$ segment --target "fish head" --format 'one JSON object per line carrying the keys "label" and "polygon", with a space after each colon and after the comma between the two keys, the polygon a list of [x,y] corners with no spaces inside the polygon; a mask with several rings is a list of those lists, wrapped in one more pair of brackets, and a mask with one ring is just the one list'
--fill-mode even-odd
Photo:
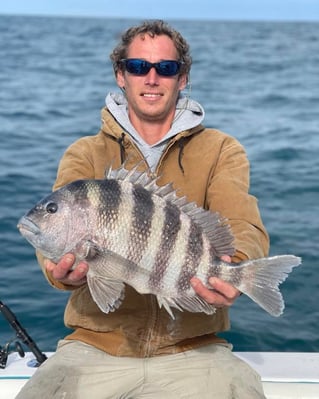
{"label": "fish head", "polygon": [[72,251],[87,232],[87,213],[85,200],[79,191],[80,184],[72,184],[72,183],[52,193],[41,200],[20,219],[17,226],[21,234],[30,244],[41,252],[46,257],[56,262],[66,253]]}

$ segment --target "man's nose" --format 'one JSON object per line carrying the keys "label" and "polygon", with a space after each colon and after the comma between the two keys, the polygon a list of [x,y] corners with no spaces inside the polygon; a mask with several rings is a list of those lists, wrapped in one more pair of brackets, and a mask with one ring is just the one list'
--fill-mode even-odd
{"label": "man's nose", "polygon": [[156,85],[158,84],[159,76],[155,68],[156,67],[151,67],[150,71],[149,71],[145,77],[145,84],[152,85]]}

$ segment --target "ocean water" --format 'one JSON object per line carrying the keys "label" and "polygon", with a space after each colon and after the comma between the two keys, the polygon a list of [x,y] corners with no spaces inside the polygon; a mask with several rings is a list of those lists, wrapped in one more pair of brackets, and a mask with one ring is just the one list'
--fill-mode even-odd
{"label": "ocean water", "polygon": [[[271,255],[293,253],[303,258],[303,265],[295,269],[281,288],[286,304],[285,313],[279,318],[271,317],[246,297],[241,296],[231,310],[232,328],[225,336],[233,343],[235,350],[268,351],[318,351],[319,297],[318,293],[319,179],[319,23],[305,23],[170,21],[184,35],[191,45],[193,60],[190,94],[206,108],[205,125],[223,130],[238,138],[245,147],[251,163],[251,192],[258,197],[262,216],[271,238]],[[32,247],[22,238],[16,228],[17,220],[43,196],[51,190],[59,160],[67,146],[81,136],[95,134],[100,127],[100,112],[107,92],[117,90],[108,56],[122,31],[138,21],[131,20],[0,16],[0,242],[1,254],[0,277],[0,300],[9,305],[29,334],[42,350],[54,350],[57,341],[69,331],[63,326],[63,310],[69,294],[53,289],[48,285],[38,267]],[[0,347],[15,334],[0,315]]]}

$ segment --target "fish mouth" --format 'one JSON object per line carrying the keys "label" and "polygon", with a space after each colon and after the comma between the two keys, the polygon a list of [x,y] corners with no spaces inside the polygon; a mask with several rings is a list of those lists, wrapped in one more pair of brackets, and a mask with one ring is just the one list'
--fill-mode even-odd
{"label": "fish mouth", "polygon": [[33,234],[31,235],[36,235],[40,234],[40,230],[38,226],[32,221],[28,218],[24,216],[19,221],[17,227],[22,235],[28,235]]}

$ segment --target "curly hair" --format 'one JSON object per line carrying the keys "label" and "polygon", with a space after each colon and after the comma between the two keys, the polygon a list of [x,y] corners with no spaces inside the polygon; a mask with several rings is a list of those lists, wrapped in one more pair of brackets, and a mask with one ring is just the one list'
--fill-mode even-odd
{"label": "curly hair", "polygon": [[120,60],[127,58],[128,47],[136,37],[140,35],[143,36],[147,34],[152,38],[156,36],[165,35],[169,37],[173,42],[177,51],[178,56],[178,60],[182,63],[180,71],[180,74],[189,74],[192,62],[189,45],[180,33],[175,30],[162,20],[152,20],[150,21],[145,21],[140,25],[131,27],[122,34],[121,40],[110,55],[113,64],[113,68],[116,76],[120,69],[123,68],[122,64]]}

